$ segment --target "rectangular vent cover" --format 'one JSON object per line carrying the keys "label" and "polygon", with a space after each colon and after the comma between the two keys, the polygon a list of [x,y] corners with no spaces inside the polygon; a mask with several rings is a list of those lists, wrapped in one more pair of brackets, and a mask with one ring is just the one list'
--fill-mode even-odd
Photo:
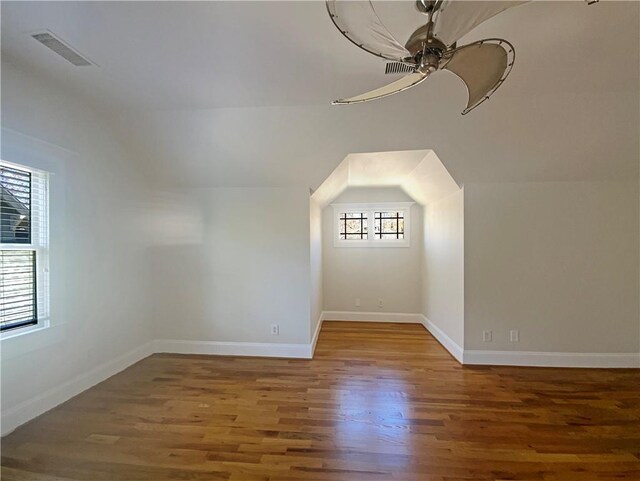
{"label": "rectangular vent cover", "polygon": [[386,64],[385,74],[397,74],[410,73],[414,71],[414,69],[412,66],[399,62],[391,62]]}
{"label": "rectangular vent cover", "polygon": [[49,32],[48,31],[31,34],[33,38],[75,66],[89,66],[93,64]]}

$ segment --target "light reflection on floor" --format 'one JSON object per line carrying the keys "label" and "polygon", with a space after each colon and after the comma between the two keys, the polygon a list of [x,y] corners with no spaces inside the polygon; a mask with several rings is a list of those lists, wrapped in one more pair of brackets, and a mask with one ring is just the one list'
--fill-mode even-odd
{"label": "light reflection on floor", "polygon": [[406,372],[370,367],[375,371],[364,377],[346,375],[340,378],[334,394],[334,400],[340,404],[335,423],[335,446],[346,451],[345,455],[349,457],[358,456],[358,451],[379,452],[375,459],[377,467],[393,468],[397,469],[408,465],[412,452],[411,432],[410,407],[407,400],[414,387],[403,380]]}

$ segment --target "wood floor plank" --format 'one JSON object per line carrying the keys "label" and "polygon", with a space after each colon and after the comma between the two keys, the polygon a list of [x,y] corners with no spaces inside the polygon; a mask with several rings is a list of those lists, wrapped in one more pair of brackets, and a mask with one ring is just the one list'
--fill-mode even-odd
{"label": "wood floor plank", "polygon": [[2,440],[2,479],[11,481],[146,480],[295,481],[419,481],[506,480],[567,481],[640,480],[640,369],[573,369],[460,366],[421,325],[408,324],[324,322],[313,360],[158,354],[144,360],[16,430]]}

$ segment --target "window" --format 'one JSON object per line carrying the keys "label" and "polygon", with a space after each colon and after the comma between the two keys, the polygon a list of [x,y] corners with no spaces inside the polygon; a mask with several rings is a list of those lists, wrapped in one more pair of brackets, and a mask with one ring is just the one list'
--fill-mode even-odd
{"label": "window", "polygon": [[368,239],[368,220],[366,212],[345,212],[340,214],[340,239],[344,240],[359,239]]}
{"label": "window", "polygon": [[375,234],[375,239],[404,239],[404,211],[397,211],[395,212],[374,212]]}
{"label": "window", "polygon": [[47,324],[48,320],[48,179],[47,173],[0,161],[0,332]]}
{"label": "window", "polygon": [[406,247],[410,246],[409,225],[409,218],[412,202],[404,202],[402,203],[367,204],[334,204],[335,229],[334,246],[339,247]]}

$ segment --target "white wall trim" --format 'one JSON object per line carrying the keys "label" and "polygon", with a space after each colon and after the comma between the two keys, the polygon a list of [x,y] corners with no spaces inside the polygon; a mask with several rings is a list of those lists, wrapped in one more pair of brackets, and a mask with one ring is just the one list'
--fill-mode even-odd
{"label": "white wall trim", "polygon": [[228,342],[210,341],[160,340],[150,341],[115,359],[107,362],[84,374],[79,375],[64,383],[46,391],[7,410],[2,412],[0,419],[0,435],[5,436],[23,424],[52,409],[84,391],[96,385],[145,358],[155,353],[197,354],[243,356],[249,356],[311,359],[313,354],[321,326],[320,319],[312,343],[306,344]]}
{"label": "white wall trim", "polygon": [[433,336],[456,360],[462,364],[464,363],[464,349],[452,339],[442,330],[425,316],[421,315],[423,325]]}
{"label": "white wall trim", "polygon": [[325,312],[323,310],[320,314],[317,324],[317,326],[311,342],[311,357],[312,359],[315,352],[315,350],[320,331],[324,320],[324,316]]}
{"label": "white wall trim", "polygon": [[0,419],[1,429],[1,435],[5,436],[19,426],[50,410],[77,395],[129,367],[139,361],[153,354],[153,342],[149,342],[97,367],[88,372],[75,377],[64,383],[23,402],[3,412]]}
{"label": "white wall trim", "polygon": [[465,350],[455,342],[443,331],[431,321],[423,316],[423,325],[450,354],[462,364],[467,365],[493,365],[533,367],[598,368],[640,368],[640,353],[580,353],[558,352],[514,351],[499,351]]}
{"label": "white wall trim", "polygon": [[265,343],[243,342],[219,341],[208,341],[174,340],[165,339],[154,341],[155,351],[157,353],[194,354],[240,356],[272,357],[277,358],[293,358],[312,359],[312,344]]}
{"label": "white wall trim", "polygon": [[498,351],[464,350],[464,364],[475,365],[497,365],[543,367],[612,368],[640,368],[640,353],[580,353],[558,352],[512,351]]}
{"label": "white wall trim", "polygon": [[416,313],[399,313],[377,312],[336,311],[323,311],[323,320],[344,321],[369,322],[380,322],[403,323],[423,323],[423,318],[422,314]]}

